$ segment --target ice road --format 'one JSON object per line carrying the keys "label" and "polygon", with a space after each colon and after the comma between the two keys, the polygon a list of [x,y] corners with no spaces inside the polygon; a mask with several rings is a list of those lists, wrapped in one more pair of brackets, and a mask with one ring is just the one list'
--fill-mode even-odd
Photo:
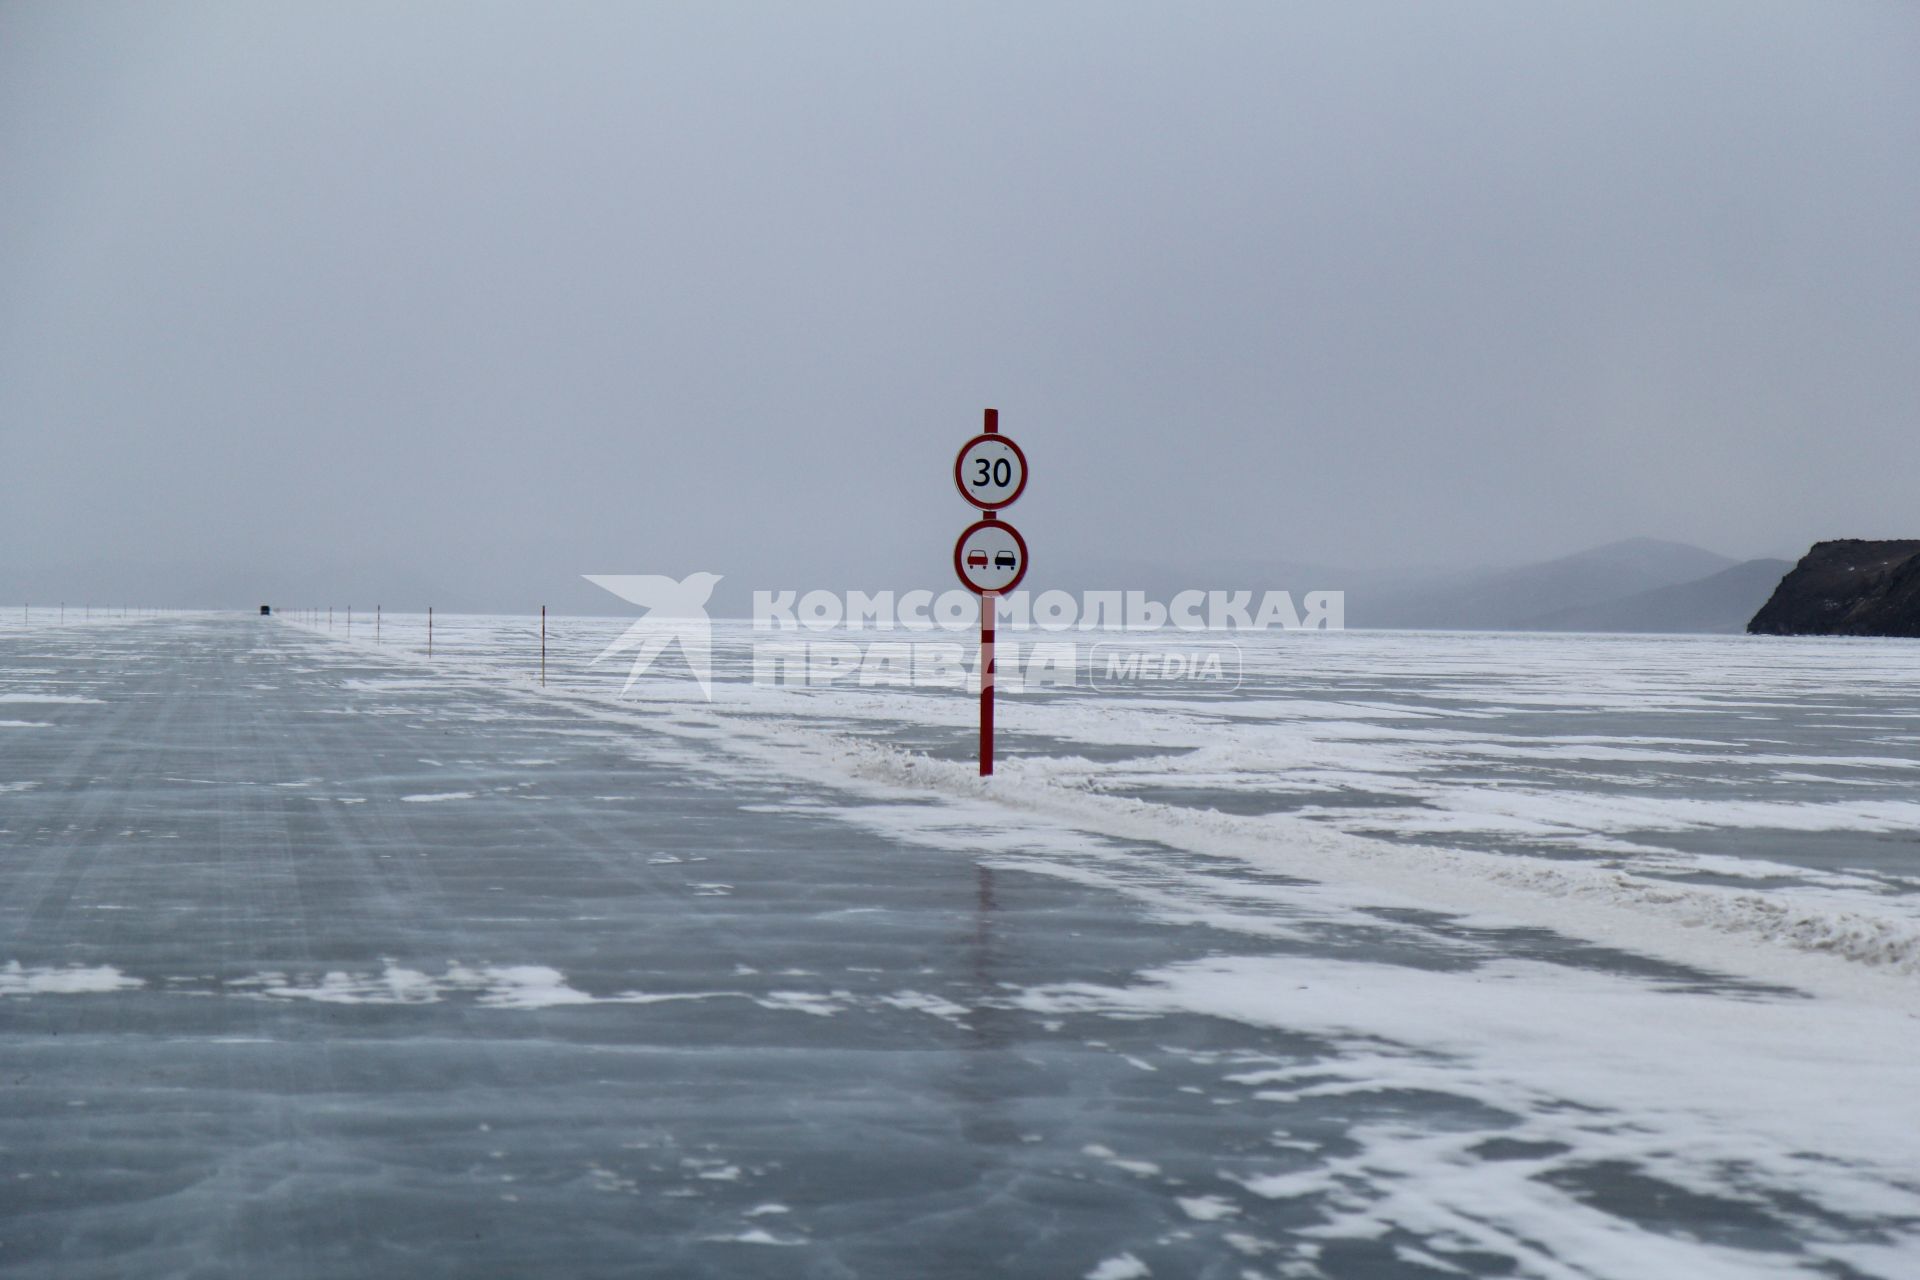
{"label": "ice road", "polygon": [[[445,622],[433,665],[398,619],[379,649],[276,620],[212,616],[0,632],[0,1274],[23,1277],[1442,1277],[1910,1277],[1920,1273],[1920,997],[1915,970],[1915,681],[1909,650],[1577,648],[1604,641],[1326,637],[1275,666],[1318,675],[1207,708],[1068,698],[1008,704],[1005,772],[986,789],[963,768],[965,701],[862,691],[625,703],[574,683],[542,690],[496,661],[508,624]],[[582,635],[556,667],[604,642]]]}

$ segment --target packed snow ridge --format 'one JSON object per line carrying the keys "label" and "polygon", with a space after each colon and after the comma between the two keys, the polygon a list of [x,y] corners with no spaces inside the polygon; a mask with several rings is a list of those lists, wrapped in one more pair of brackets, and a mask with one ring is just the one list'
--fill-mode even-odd
{"label": "packed snow ridge", "polygon": [[1513,853],[1491,853],[1395,843],[1339,831],[1289,814],[1242,816],[1070,789],[1027,774],[1019,760],[1005,762],[991,781],[980,779],[971,764],[935,760],[883,745],[848,741],[838,748],[844,769],[859,780],[959,797],[978,797],[1007,808],[1063,820],[1083,830],[1122,839],[1149,840],[1197,854],[1236,859],[1269,871],[1321,880],[1361,878],[1414,893],[1445,878],[1470,887],[1475,882],[1644,912],[1693,928],[1741,934],[1907,974],[1920,973],[1920,922],[1900,916],[1805,902],[1782,894],[1654,879],[1600,866]]}

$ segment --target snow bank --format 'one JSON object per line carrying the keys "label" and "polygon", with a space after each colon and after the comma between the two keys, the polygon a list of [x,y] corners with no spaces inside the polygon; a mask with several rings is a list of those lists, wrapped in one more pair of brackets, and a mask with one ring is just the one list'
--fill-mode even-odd
{"label": "snow bank", "polygon": [[[872,744],[843,743],[837,761],[849,776],[899,788],[981,800],[1002,809],[1060,820],[1080,829],[1127,840],[1150,841],[1199,854],[1237,859],[1266,871],[1315,880],[1363,883],[1390,891],[1396,899],[1477,911],[1492,908],[1526,919],[1551,902],[1557,923],[1579,936],[1605,935],[1607,921],[1597,914],[1582,920],[1566,908],[1586,904],[1702,930],[1736,934],[1910,974],[1920,972],[1920,918],[1806,901],[1805,897],[1656,879],[1585,863],[1527,855],[1412,846],[1350,834],[1290,815],[1233,815],[1071,790],[1027,776],[1023,761],[1009,761],[992,780],[981,780],[969,765],[934,761]],[[1497,888],[1510,891],[1496,900],[1475,891]]]}

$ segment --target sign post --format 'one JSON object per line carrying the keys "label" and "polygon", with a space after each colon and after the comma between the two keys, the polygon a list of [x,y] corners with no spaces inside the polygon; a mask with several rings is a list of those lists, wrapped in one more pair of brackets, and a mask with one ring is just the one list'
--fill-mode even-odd
{"label": "sign post", "polygon": [[995,626],[997,619],[997,594],[985,593],[980,598],[981,638],[980,644],[979,773],[983,778],[993,773],[993,734],[995,666]]}
{"label": "sign post", "polygon": [[1026,574],[1028,554],[1024,539],[1012,525],[998,518],[997,512],[1017,500],[1024,491],[1027,477],[1026,458],[1016,442],[998,433],[998,411],[986,409],[983,433],[965,442],[955,461],[955,482],[963,497],[982,512],[982,518],[962,531],[954,549],[954,568],[963,585],[980,596],[980,776],[992,775],[995,666],[995,636],[998,597],[1015,589]]}

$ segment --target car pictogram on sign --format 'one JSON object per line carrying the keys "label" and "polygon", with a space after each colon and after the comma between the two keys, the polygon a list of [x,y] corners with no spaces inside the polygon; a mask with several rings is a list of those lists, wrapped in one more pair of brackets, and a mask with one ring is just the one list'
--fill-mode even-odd
{"label": "car pictogram on sign", "polygon": [[953,566],[963,585],[977,594],[1008,594],[1017,589],[1029,566],[1030,556],[1023,538],[1011,524],[996,517],[989,517],[970,526],[956,542],[953,554]]}

